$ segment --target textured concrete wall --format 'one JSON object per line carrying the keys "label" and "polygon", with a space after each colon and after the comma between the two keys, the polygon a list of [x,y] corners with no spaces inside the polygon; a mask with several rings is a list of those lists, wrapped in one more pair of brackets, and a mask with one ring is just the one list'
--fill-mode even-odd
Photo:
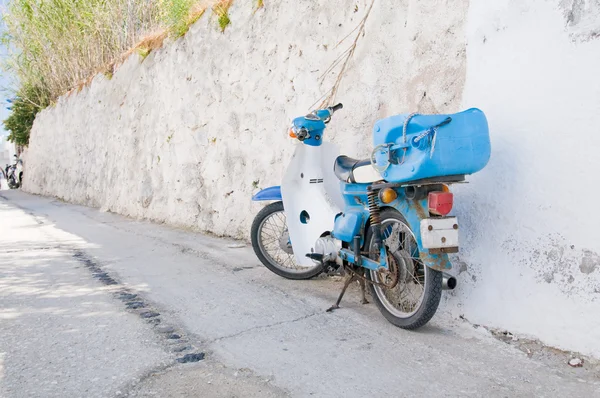
{"label": "textured concrete wall", "polygon": [[[238,1],[231,10],[232,25],[221,35],[208,15],[195,24],[185,37],[149,55],[143,62],[134,54],[109,80],[99,74],[90,87],[77,94],[61,98],[56,106],[40,113],[31,135],[27,190],[130,215],[247,239],[250,223],[259,206],[250,202],[251,193],[260,187],[279,184],[283,170],[295,144],[286,134],[291,118],[305,113],[332,85],[338,74],[328,72],[322,85],[318,83],[325,70],[351,45],[351,39],[335,45],[356,27],[365,14],[369,1],[334,0],[318,5],[313,2],[272,2],[253,15],[251,5]],[[415,1],[377,1],[337,98],[346,105],[327,132],[348,154],[366,156],[371,147],[370,131],[374,120],[406,110],[439,111],[458,110],[465,72],[465,47],[463,25],[467,2],[455,2],[455,10],[449,15],[445,8],[424,6]]]}
{"label": "textured concrete wall", "polygon": [[[574,0],[433,1],[429,2],[377,0],[337,98],[345,105],[326,132],[349,155],[366,156],[372,148],[370,132],[375,119],[407,111],[451,112],[474,105],[482,108],[490,118],[493,151],[489,167],[469,179],[469,184],[455,188],[456,213],[461,219],[462,252],[454,260],[461,287],[447,296],[441,310],[467,317],[470,321],[539,337],[549,344],[600,356],[600,247],[596,231],[600,218],[595,214],[600,148],[600,85],[596,70],[600,62],[599,7],[596,1]],[[231,13],[232,25],[221,35],[206,15],[182,38],[142,60],[133,55],[109,81],[101,75],[84,91],[64,98],[36,118],[27,160],[25,190],[128,215],[246,239],[250,224],[260,205],[249,202],[256,188],[278,184],[294,145],[285,132],[291,118],[304,113],[331,85],[337,75],[328,72],[322,85],[319,77],[351,43],[336,44],[358,24],[369,3],[338,0],[323,2],[273,2],[253,15],[249,5],[235,3]]]}

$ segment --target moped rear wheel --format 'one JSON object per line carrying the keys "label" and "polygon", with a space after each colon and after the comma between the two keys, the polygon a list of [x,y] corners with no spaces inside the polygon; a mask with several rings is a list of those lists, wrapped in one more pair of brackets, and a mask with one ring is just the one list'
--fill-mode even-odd
{"label": "moped rear wheel", "polygon": [[8,185],[10,189],[18,189],[19,187],[19,185],[15,180],[13,176],[10,176],[8,180]]}
{"label": "moped rear wheel", "polygon": [[254,219],[251,229],[251,239],[253,248],[258,258],[267,268],[276,274],[286,278],[296,280],[309,279],[321,273],[322,271],[322,266],[318,264],[312,267],[306,267],[298,264],[295,259],[289,237],[283,203],[280,201],[268,205],[261,210]]}
{"label": "moped rear wheel", "polygon": [[[403,329],[416,329],[426,324],[434,315],[440,302],[442,291],[442,273],[425,266],[419,257],[419,252],[415,237],[408,224],[401,214],[393,209],[386,209],[381,212],[381,224],[382,238],[391,260],[395,262],[399,282],[392,288],[387,288],[379,285],[369,284],[371,294],[379,310],[389,322]],[[370,271],[366,273],[368,279],[378,283],[385,284],[390,276],[380,271]],[[369,229],[365,246],[369,250],[371,258],[376,259],[380,258],[374,247],[372,230]]]}

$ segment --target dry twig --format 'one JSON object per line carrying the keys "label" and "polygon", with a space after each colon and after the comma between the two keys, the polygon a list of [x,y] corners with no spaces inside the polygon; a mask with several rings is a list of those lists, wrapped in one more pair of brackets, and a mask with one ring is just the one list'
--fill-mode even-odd
{"label": "dry twig", "polygon": [[324,100],[320,103],[319,108],[323,108],[327,106],[333,105],[334,101],[342,80],[348,67],[349,63],[355,52],[359,38],[364,35],[366,22],[369,15],[374,4],[375,0],[372,0],[365,14],[357,26],[341,40],[336,44],[335,48],[339,47],[340,44],[350,37],[352,33],[358,31],[350,47],[340,54],[325,71],[319,78],[322,85],[328,73],[336,68],[340,63],[342,64],[335,81],[332,87],[310,107],[312,109],[319,101]]}

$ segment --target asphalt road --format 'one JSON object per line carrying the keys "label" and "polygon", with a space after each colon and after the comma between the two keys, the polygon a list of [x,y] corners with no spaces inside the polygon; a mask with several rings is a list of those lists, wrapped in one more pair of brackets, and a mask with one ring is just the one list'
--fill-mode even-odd
{"label": "asphalt road", "polygon": [[295,282],[282,279],[262,267],[249,247],[237,242],[165,227],[17,191],[0,191],[0,397],[113,397],[117,396],[196,397],[363,397],[367,396],[424,397],[482,396],[497,397],[532,396],[600,396],[600,367],[570,368],[560,353],[530,358],[516,347],[497,340],[483,328],[476,328],[441,311],[429,325],[417,332],[404,331],[388,324],[373,305],[360,305],[356,286],[342,303],[343,308],[333,313],[326,313],[342,285],[334,278],[321,277],[310,281]]}

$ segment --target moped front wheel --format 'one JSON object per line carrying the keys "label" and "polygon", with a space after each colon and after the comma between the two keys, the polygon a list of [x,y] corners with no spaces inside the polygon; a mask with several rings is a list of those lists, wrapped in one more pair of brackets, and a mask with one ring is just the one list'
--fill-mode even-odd
{"label": "moped front wheel", "polygon": [[251,229],[251,239],[253,248],[260,261],[271,271],[280,276],[290,279],[296,280],[309,279],[321,273],[322,271],[322,265],[316,264],[312,267],[307,267],[300,265],[296,262],[289,237],[283,203],[279,201],[266,206],[258,213],[253,222]]}
{"label": "moped front wheel", "polygon": [[[440,302],[442,291],[442,273],[425,266],[419,257],[419,252],[415,237],[408,224],[401,214],[393,209],[386,209],[381,212],[381,223],[382,239],[388,252],[388,263],[393,260],[394,264],[390,268],[395,275],[380,271],[367,271],[367,278],[376,284],[369,283],[371,294],[379,310],[389,322],[403,329],[416,329],[426,324],[434,315]],[[380,258],[374,246],[372,229],[367,232],[366,246],[369,250],[370,257],[376,259]],[[385,287],[391,279],[397,277],[397,282],[394,287],[390,288]]]}

